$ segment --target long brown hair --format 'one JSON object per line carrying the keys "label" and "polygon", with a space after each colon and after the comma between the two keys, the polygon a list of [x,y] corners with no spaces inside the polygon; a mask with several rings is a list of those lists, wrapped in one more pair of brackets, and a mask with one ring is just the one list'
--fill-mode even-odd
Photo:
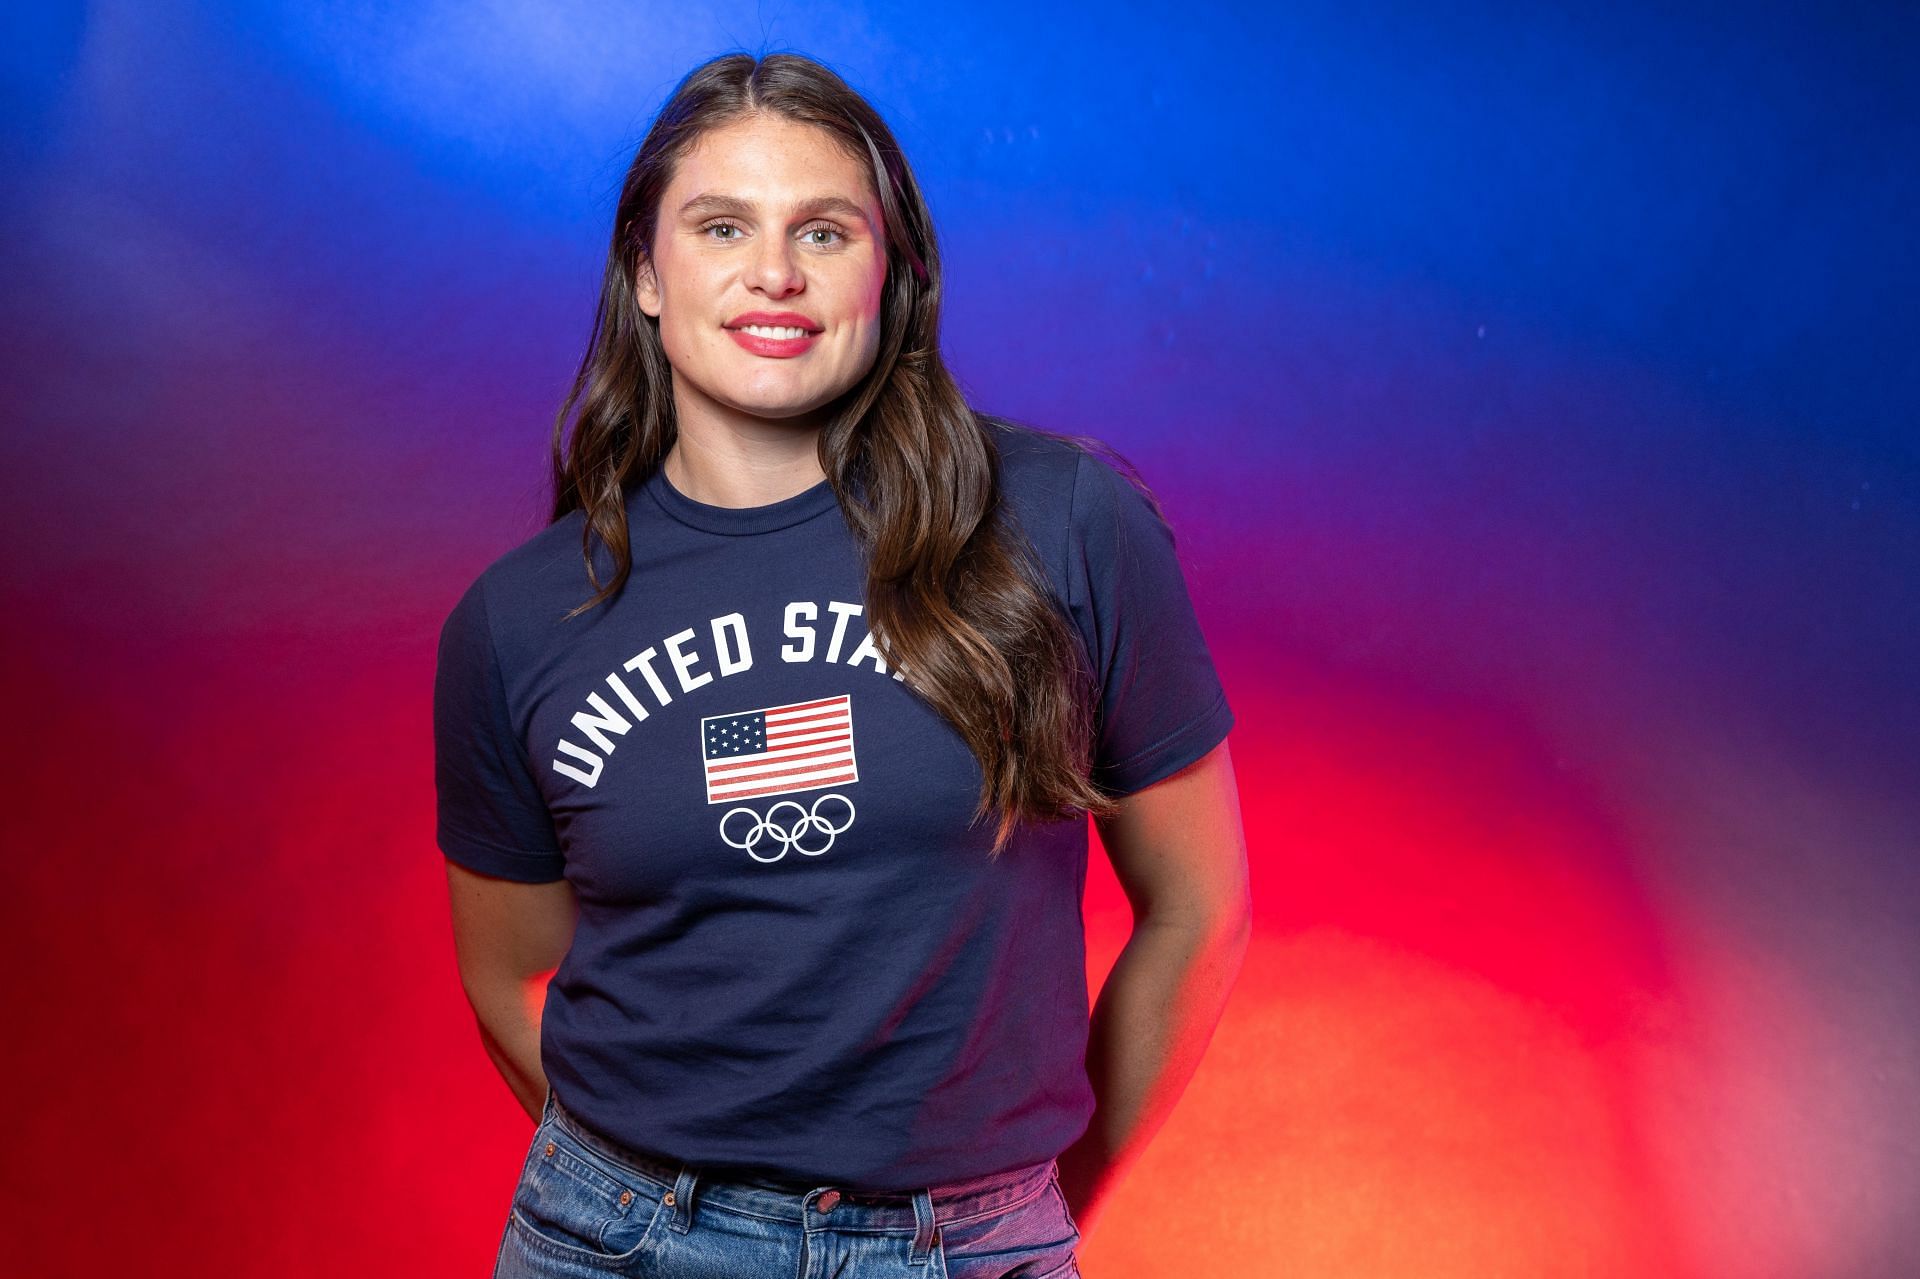
{"label": "long brown hair", "polygon": [[[824,129],[870,172],[885,224],[888,259],[879,348],[872,370],[837,402],[818,440],[818,461],[866,558],[865,615],[871,634],[903,681],[953,726],[981,765],[984,780],[971,822],[994,810],[999,819],[990,855],[998,857],[1018,822],[1113,814],[1117,806],[1089,781],[1095,690],[1069,624],[1055,604],[1031,546],[1004,517],[994,427],[968,406],[938,352],[941,267],[929,211],[904,155],[878,112],[829,68],[801,55],[735,53],[713,59],[690,72],[670,95],[640,146],[623,181],[592,336],[552,434],[553,521],[584,508],[582,549],[596,594],[567,615],[576,616],[620,592],[632,568],[624,499],[662,463],[677,436],[671,370],[655,321],[638,307],[634,286],[654,244],[658,208],[679,161],[707,131],[761,111]],[[594,537],[612,553],[615,575],[601,584],[593,560]],[[1118,457],[1089,437],[1055,436]]]}

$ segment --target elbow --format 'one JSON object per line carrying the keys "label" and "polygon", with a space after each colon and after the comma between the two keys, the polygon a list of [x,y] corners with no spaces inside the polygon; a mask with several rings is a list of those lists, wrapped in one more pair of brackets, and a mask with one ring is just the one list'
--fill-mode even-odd
{"label": "elbow", "polygon": [[1252,929],[1252,914],[1249,906],[1242,901],[1213,908],[1177,911],[1161,910],[1146,910],[1138,913],[1137,920],[1140,925],[1169,928],[1195,935],[1214,945],[1244,948],[1250,940]]}
{"label": "elbow", "polygon": [[1250,941],[1253,923],[1250,899],[1240,896],[1218,905],[1207,913],[1207,933],[1221,944],[1243,949]]}
{"label": "elbow", "polygon": [[1253,914],[1250,888],[1243,870],[1239,883],[1230,891],[1219,894],[1209,904],[1208,915],[1214,934],[1244,945],[1250,940],[1253,924]]}
{"label": "elbow", "polygon": [[483,1031],[498,1033],[501,1028],[527,1023],[538,1024],[541,1019],[550,972],[527,977],[513,972],[493,972],[470,974],[462,983],[467,1000]]}

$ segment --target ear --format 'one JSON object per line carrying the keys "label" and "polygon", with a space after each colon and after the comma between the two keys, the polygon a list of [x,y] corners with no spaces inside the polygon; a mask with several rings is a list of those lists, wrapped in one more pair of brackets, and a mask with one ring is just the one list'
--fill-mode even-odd
{"label": "ear", "polygon": [[651,260],[643,255],[639,260],[635,286],[635,297],[642,311],[651,318],[659,318],[662,309],[657,278]]}

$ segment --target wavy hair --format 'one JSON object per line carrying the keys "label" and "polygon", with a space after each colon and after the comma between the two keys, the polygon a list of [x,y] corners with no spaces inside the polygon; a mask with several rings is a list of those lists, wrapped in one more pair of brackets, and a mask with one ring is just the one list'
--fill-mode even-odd
{"label": "wavy hair", "polygon": [[[699,65],[676,86],[640,145],[623,180],[591,340],[553,427],[553,521],[583,509],[582,551],[596,594],[566,615],[571,618],[621,592],[633,563],[624,509],[627,495],[661,465],[677,436],[671,369],[655,320],[639,308],[634,289],[654,244],[659,206],[678,164],[706,132],[759,112],[822,128],[867,170],[884,217],[888,259],[877,357],[870,371],[835,403],[818,438],[818,459],[866,561],[865,614],[869,630],[904,682],[952,725],[982,767],[982,786],[970,823],[998,814],[990,857],[999,857],[1018,822],[1113,814],[1118,806],[1089,780],[1095,689],[1078,645],[1027,542],[1003,515],[999,456],[990,419],[969,407],[939,355],[942,273],[929,209],[892,133],[873,107],[827,67],[802,55],[733,53]],[[602,584],[595,567],[596,537],[612,555],[614,575]],[[1097,439],[1040,432],[1117,458]]]}

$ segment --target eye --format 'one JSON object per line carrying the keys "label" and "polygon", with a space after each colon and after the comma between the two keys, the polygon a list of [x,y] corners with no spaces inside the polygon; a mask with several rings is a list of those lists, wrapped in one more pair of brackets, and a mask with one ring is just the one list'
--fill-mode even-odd
{"label": "eye", "polygon": [[[828,223],[818,223],[800,233],[804,237],[826,236],[835,238],[823,240],[819,239],[807,239],[810,245],[817,248],[834,248],[846,239],[845,233],[835,225]],[[699,227],[699,234],[705,236],[709,233],[724,230],[736,233],[711,237],[720,242],[734,242],[741,238],[742,227],[728,220],[718,218]]]}

